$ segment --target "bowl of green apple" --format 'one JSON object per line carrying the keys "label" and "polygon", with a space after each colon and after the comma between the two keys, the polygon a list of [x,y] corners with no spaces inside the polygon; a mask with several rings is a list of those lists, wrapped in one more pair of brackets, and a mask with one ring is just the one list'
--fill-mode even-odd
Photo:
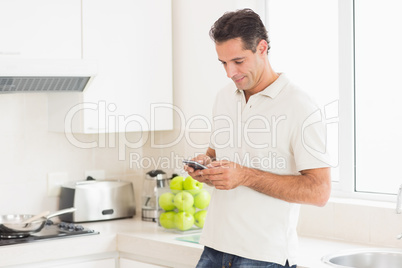
{"label": "bowl of green apple", "polygon": [[210,193],[205,189],[203,187],[203,183],[197,181],[190,176],[175,176],[170,182],[169,186],[170,190],[159,195],[158,203],[161,210],[159,217],[158,224],[166,230],[173,231],[180,233],[184,233],[200,231],[203,227],[207,213],[207,209],[209,205],[211,197]]}

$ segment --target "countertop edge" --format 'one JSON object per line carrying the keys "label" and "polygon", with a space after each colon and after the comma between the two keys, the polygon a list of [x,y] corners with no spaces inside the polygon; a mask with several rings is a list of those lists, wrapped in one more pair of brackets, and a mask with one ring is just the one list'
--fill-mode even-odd
{"label": "countertop edge", "polygon": [[[84,223],[86,227],[101,232],[97,235],[62,239],[0,247],[1,262],[0,267],[53,261],[62,259],[75,258],[86,256],[95,256],[104,253],[117,253],[116,256],[162,265],[177,267],[194,267],[202,252],[203,246],[198,244],[180,241],[175,239],[181,235],[165,231],[155,223],[144,222],[137,218],[131,219],[118,220],[90,223]],[[299,267],[314,268],[325,268],[330,267],[321,261],[322,256],[341,250],[356,248],[368,248],[373,246],[319,238],[307,237],[299,237]]]}

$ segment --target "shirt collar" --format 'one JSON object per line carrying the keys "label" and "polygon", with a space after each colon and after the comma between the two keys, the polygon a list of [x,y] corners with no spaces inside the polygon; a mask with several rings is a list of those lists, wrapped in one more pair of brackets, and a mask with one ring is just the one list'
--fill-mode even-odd
{"label": "shirt collar", "polygon": [[[272,98],[274,98],[279,94],[286,84],[288,84],[290,80],[288,78],[285,73],[279,73],[279,77],[271,84],[263,90],[257,94],[263,95]],[[235,87],[235,92],[241,92],[243,91],[236,88]]]}

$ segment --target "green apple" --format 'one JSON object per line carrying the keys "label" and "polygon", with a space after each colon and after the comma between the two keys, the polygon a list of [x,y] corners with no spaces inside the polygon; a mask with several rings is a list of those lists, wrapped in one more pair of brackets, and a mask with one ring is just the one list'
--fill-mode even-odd
{"label": "green apple", "polygon": [[159,218],[159,222],[161,226],[167,229],[172,229],[176,227],[175,222],[175,218],[176,212],[172,211],[168,211],[168,212],[161,213],[160,217]]}
{"label": "green apple", "polygon": [[189,193],[185,191],[180,191],[182,192],[177,193],[174,198],[174,205],[181,211],[186,211],[191,208],[194,204],[194,197]]}
{"label": "green apple", "polygon": [[194,223],[197,227],[202,228],[203,228],[205,221],[206,216],[207,214],[207,210],[201,210],[197,212],[194,215],[195,222]]}
{"label": "green apple", "polygon": [[192,214],[185,212],[179,212],[175,214],[174,219],[175,227],[180,230],[183,231],[190,229],[194,224],[195,220],[194,221],[194,217]]}
{"label": "green apple", "polygon": [[183,176],[175,176],[170,182],[170,188],[172,192],[173,193],[175,194],[183,190],[183,186],[184,178]]}
{"label": "green apple", "polygon": [[[193,215],[196,213],[196,208],[193,206],[191,206],[191,207],[184,211],[185,212],[189,213]],[[179,212],[182,212],[180,209]]]}
{"label": "green apple", "polygon": [[163,193],[159,198],[159,205],[163,210],[168,211],[174,210],[176,208],[174,204],[174,199],[175,195],[169,192],[165,192],[167,193]]}
{"label": "green apple", "polygon": [[183,188],[192,194],[193,196],[197,194],[203,187],[203,183],[200,182],[194,179],[190,176],[186,177],[183,183]]}
{"label": "green apple", "polygon": [[208,207],[210,202],[211,197],[208,191],[204,190],[200,190],[200,191],[194,198],[194,206],[199,209],[204,209]]}

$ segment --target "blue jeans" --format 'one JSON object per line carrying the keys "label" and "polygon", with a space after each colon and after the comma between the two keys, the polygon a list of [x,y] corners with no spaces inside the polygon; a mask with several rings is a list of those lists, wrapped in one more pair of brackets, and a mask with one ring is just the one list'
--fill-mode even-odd
{"label": "blue jeans", "polygon": [[290,267],[287,262],[285,266],[279,264],[249,259],[226,253],[218,251],[208,247],[204,247],[204,250],[196,267],[197,268],[252,268],[256,267],[275,268],[296,268],[296,265]]}

